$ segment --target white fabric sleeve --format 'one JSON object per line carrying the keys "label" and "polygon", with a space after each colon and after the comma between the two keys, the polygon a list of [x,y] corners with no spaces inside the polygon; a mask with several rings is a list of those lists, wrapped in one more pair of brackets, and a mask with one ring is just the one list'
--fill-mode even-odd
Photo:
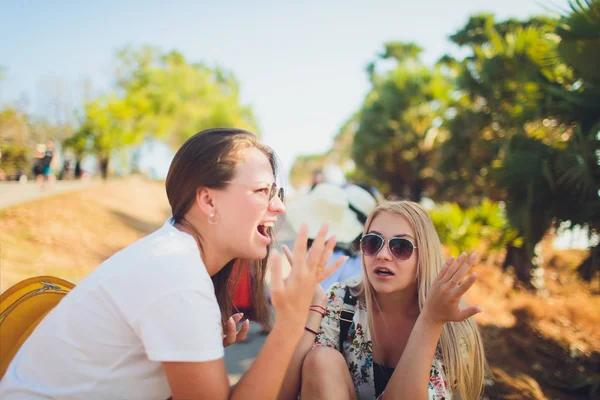
{"label": "white fabric sleeve", "polygon": [[134,328],[139,336],[149,359],[153,361],[160,361],[198,362],[215,360],[224,357],[221,317],[219,308],[213,293],[204,293],[195,289],[168,294],[160,298],[142,312],[134,324]]}

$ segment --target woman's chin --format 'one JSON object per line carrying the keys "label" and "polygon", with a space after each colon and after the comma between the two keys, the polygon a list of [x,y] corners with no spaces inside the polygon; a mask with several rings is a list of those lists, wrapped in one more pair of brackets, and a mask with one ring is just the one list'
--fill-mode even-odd
{"label": "woman's chin", "polygon": [[373,285],[374,290],[379,294],[392,294],[402,292],[408,290],[415,290],[414,285],[407,283],[401,282],[395,281],[397,282],[374,282]]}
{"label": "woman's chin", "polygon": [[236,253],[235,258],[245,259],[250,260],[261,260],[267,257],[268,250],[268,246],[255,238],[254,240],[244,246],[240,242],[236,247]]}
{"label": "woman's chin", "polygon": [[394,280],[382,280],[374,279],[370,281],[374,289],[377,293],[383,294],[387,294],[392,293],[396,291],[398,291],[398,283],[393,281]]}
{"label": "woman's chin", "polygon": [[395,288],[385,285],[373,285],[373,287],[376,293],[381,294],[390,294],[395,292]]}
{"label": "woman's chin", "polygon": [[268,253],[267,246],[253,246],[252,250],[248,252],[246,256],[244,258],[252,260],[262,260],[266,258]]}

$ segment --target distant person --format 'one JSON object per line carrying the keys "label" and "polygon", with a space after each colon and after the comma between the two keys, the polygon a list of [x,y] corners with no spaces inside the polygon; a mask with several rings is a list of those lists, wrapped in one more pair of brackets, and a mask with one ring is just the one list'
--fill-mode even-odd
{"label": "distant person", "polygon": [[58,156],[55,151],[54,147],[54,143],[52,140],[48,140],[43,148],[40,145],[38,153],[41,153],[38,163],[34,167],[34,171],[36,175],[36,179],[40,184],[42,190],[49,188],[51,188],[56,180],[56,169],[58,161]]}
{"label": "distant person", "polygon": [[73,167],[74,163],[72,159],[70,158],[65,158],[63,165],[62,175],[62,179],[65,180],[72,180],[74,177],[74,169]]}
{"label": "distant person", "polygon": [[325,178],[322,170],[319,169],[314,171],[312,177],[312,182],[310,190],[312,191],[315,187],[317,185],[325,182]]}
{"label": "distant person", "polygon": [[2,162],[1,164],[2,156],[2,152],[0,148],[0,181],[4,181],[8,178],[6,178],[6,174],[2,168],[1,169]]}
{"label": "distant person", "polygon": [[17,181],[22,184],[24,184],[28,182],[28,180],[27,171],[24,169],[19,169],[17,173]]}
{"label": "distant person", "polygon": [[[166,181],[166,191],[172,215],[161,228],[111,256],[78,284],[39,324],[20,348],[0,382],[0,399],[54,398],[63,400],[78,399],[213,399],[276,399],[293,353],[304,331],[311,300],[321,278],[334,270],[340,264],[326,265],[336,243],[327,234],[327,228],[321,229],[310,250],[306,250],[307,228],[301,229],[294,246],[292,271],[284,282],[282,275],[282,256],[272,252],[270,297],[277,316],[272,329],[256,359],[235,387],[231,387],[224,361],[224,347],[243,340],[250,324],[244,322],[239,332],[235,330],[241,315],[231,316],[232,296],[230,282],[233,265],[239,261],[247,262],[259,279],[252,280],[252,291],[264,291],[266,266],[272,243],[271,228],[280,214],[284,212],[283,190],[276,186],[276,156],[270,148],[259,143],[255,135],[243,130],[231,128],[216,128],[199,132],[187,140],[174,156]],[[263,317],[268,310],[264,295],[255,306]]]}
{"label": "distant person", "polygon": [[292,228],[297,232],[305,221],[309,227],[309,239],[316,237],[319,227],[326,222],[329,227],[329,231],[336,236],[337,245],[330,261],[330,263],[342,257],[348,257],[347,261],[336,271],[320,283],[321,287],[326,290],[334,283],[344,281],[360,275],[362,271],[358,251],[355,242],[360,239],[367,216],[377,205],[376,199],[367,191],[356,185],[352,185],[345,188],[330,183],[323,183],[318,185],[310,192],[288,206],[286,217]]}
{"label": "distant person", "polygon": [[416,203],[407,201],[385,202],[379,205],[369,214],[361,241],[363,275],[357,281],[334,284],[323,298],[316,291],[307,323],[307,331],[297,348],[280,394],[279,400],[302,398],[314,400],[331,399],[420,399],[439,400],[457,397],[466,400],[478,399],[481,394],[487,369],[483,341],[473,316],[482,311],[479,307],[466,305],[461,299],[476,281],[476,275],[470,271],[475,261],[475,255],[462,254],[455,260],[451,257],[444,263],[441,245],[433,224],[426,211]]}
{"label": "distant person", "polygon": [[80,179],[84,176],[84,172],[82,169],[82,163],[80,159],[77,159],[75,163],[74,174],[74,178],[76,179]]}
{"label": "distant person", "polygon": [[53,182],[56,180],[56,168],[58,159],[58,155],[56,154],[53,141],[49,140],[46,144],[46,149],[42,158],[42,162],[44,169],[43,173],[45,177],[46,181]]}
{"label": "distant person", "polygon": [[37,144],[34,153],[34,161],[32,167],[32,172],[35,179],[41,186],[43,182],[44,178],[44,164],[42,160],[45,154],[46,150],[46,145],[42,144]]}

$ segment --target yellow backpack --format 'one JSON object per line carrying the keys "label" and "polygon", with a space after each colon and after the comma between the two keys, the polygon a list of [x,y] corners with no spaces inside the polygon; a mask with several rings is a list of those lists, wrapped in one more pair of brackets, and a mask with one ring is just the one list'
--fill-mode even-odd
{"label": "yellow backpack", "polygon": [[55,307],[58,303],[75,285],[65,280],[50,276],[38,276],[21,281],[4,292],[0,297],[0,380],[20,347],[35,328],[51,309]]}

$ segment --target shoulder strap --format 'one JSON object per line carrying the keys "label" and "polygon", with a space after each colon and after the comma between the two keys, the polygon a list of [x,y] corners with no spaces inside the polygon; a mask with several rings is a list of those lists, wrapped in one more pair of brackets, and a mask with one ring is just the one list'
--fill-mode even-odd
{"label": "shoulder strap", "polygon": [[355,311],[356,297],[352,295],[349,287],[347,286],[343,302],[342,309],[340,313],[340,349],[343,350],[343,344],[347,338],[350,327],[353,322],[353,318]]}

